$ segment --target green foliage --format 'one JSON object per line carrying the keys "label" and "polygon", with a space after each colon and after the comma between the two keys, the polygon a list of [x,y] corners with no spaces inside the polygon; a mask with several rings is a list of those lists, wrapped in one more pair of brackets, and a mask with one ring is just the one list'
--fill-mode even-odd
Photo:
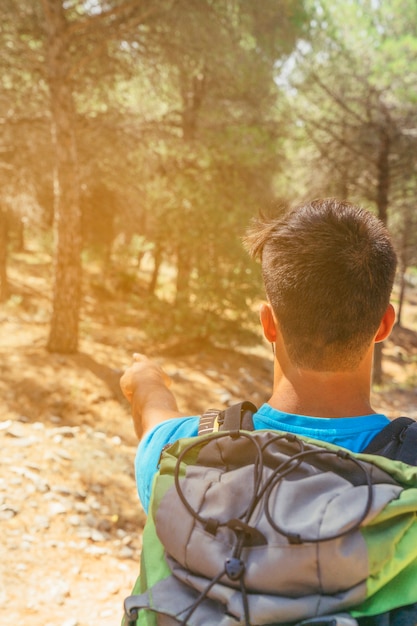
{"label": "green foliage", "polygon": [[[312,16],[310,41],[299,45],[291,61],[294,70],[287,80],[291,87],[289,94],[296,131],[289,141],[292,148],[298,144],[303,156],[301,168],[302,175],[297,177],[297,184],[302,184],[308,195],[339,195],[375,207],[382,219],[395,210],[403,189],[416,174],[414,130],[417,122],[414,85],[417,78],[417,12],[414,0],[375,3],[370,0],[350,0],[343,2],[311,1],[310,8]],[[296,152],[293,158],[299,160]]]}
{"label": "green foliage", "polygon": [[[54,160],[47,58],[48,49],[45,5],[63,7],[62,73],[74,99],[77,175],[71,183],[79,188],[83,214],[84,244],[91,258],[101,256],[106,273],[120,272],[120,284],[150,307],[166,281],[175,329],[186,327],[190,308],[200,319],[199,327],[207,336],[223,323],[245,323],[251,314],[248,304],[262,294],[258,268],[249,261],[240,242],[251,217],[277,197],[294,201],[306,196],[339,195],[385,211],[385,207],[399,242],[407,224],[415,225],[409,217],[416,191],[417,7],[415,0],[264,0],[258,3],[251,0],[148,0],[138,3],[122,0],[58,3],[4,0],[0,52],[3,136],[0,145],[0,174],[3,197],[36,196],[27,206],[37,206],[36,221],[48,230],[52,227]],[[135,274],[139,255],[144,252],[155,261],[156,290],[145,284],[138,295]],[[158,263],[172,268],[168,276],[157,275]],[[158,318],[157,331],[165,333]],[[416,239],[408,238],[408,251]]]}

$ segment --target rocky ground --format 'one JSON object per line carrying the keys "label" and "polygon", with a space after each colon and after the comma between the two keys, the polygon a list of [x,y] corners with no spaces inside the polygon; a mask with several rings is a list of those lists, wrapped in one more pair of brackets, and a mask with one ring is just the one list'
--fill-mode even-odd
{"label": "rocky ground", "polygon": [[[0,440],[1,452],[0,495],[0,624],[18,623],[27,626],[84,626],[92,624],[112,626],[120,623],[123,599],[129,594],[138,572],[144,516],[137,499],[133,469],[136,441],[127,404],[122,398],[118,383],[122,369],[131,362],[131,352],[96,341],[93,337],[84,337],[80,354],[66,357],[47,353],[43,347],[46,337],[46,325],[31,323],[15,314],[0,315],[2,339],[0,350]],[[271,370],[270,361],[256,355],[249,358],[236,353],[214,349],[179,357],[167,356],[160,359],[173,381],[173,386],[182,410],[197,413],[211,406],[220,406],[248,396],[258,403],[267,397]]]}
{"label": "rocky ground", "polygon": [[[30,286],[36,285],[37,297],[25,298],[20,274],[14,278],[22,296],[0,307],[0,435],[1,457],[0,490],[0,624],[20,624],[24,626],[114,626],[120,623],[123,599],[129,592],[137,575],[144,518],[137,499],[133,471],[136,442],[127,405],[122,397],[118,383],[122,370],[130,363],[132,351],[141,349],[142,339],[138,328],[117,325],[117,320],[94,321],[92,317],[83,327],[79,354],[71,356],[50,355],[44,348],[47,335],[47,302],[39,295],[45,292],[40,278],[33,283],[33,271]],[[160,360],[172,378],[181,409],[190,413],[248,398],[258,404],[267,398],[271,379],[271,355],[267,347],[239,352],[200,345],[184,345],[181,350],[161,352]],[[385,349],[385,385],[374,393],[374,406],[392,416],[404,414],[417,418],[416,388],[417,384],[417,342],[415,333],[417,304],[410,298],[407,316],[407,329],[397,329]]]}

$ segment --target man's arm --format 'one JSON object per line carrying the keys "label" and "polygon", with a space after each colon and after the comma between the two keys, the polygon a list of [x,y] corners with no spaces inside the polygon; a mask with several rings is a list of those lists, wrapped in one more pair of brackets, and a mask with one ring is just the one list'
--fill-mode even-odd
{"label": "man's arm", "polygon": [[134,363],[123,374],[120,381],[121,388],[126,398],[130,402],[135,431],[139,439],[148,431],[158,424],[169,419],[183,416],[178,409],[175,397],[168,387],[172,383],[170,379],[160,366],[142,354],[134,354]]}

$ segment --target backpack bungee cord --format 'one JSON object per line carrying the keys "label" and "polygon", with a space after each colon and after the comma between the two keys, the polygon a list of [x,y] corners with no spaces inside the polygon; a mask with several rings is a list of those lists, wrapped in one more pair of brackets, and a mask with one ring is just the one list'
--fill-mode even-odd
{"label": "backpack bungee cord", "polygon": [[[236,539],[229,558],[225,560],[224,568],[210,580],[207,586],[198,596],[180,622],[180,626],[187,626],[188,621],[197,608],[207,597],[212,587],[225,576],[234,582],[238,582],[242,598],[245,626],[250,626],[250,615],[247,589],[244,582],[245,572],[245,562],[241,559],[243,549],[257,545],[265,545],[267,541],[264,535],[256,528],[249,523],[256,508],[263,501],[263,510],[266,518],[273,529],[288,540],[289,544],[316,543],[337,539],[357,529],[369,513],[373,498],[371,473],[362,463],[343,450],[305,450],[305,443],[292,434],[277,435],[261,447],[253,434],[243,431],[224,431],[211,434],[210,440],[231,437],[234,441],[242,437],[248,439],[255,447],[253,492],[246,510],[238,517],[221,523],[218,519],[202,517],[191,505],[185,496],[181,487],[180,471],[182,462],[187,453],[197,446],[203,447],[199,441],[193,442],[184,448],[178,457],[174,473],[174,481],[179,498],[192,517],[202,525],[204,530],[215,536],[219,528],[226,527],[233,531]],[[354,523],[342,530],[324,537],[304,537],[299,534],[285,530],[274,520],[271,511],[272,493],[276,498],[281,481],[291,474],[306,460],[315,467],[319,465],[313,462],[326,456],[335,456],[352,462],[362,473],[367,487],[367,499],[362,513]],[[299,445],[299,451],[275,467],[266,481],[262,484],[264,476],[264,455],[268,447],[279,440],[285,440]]]}

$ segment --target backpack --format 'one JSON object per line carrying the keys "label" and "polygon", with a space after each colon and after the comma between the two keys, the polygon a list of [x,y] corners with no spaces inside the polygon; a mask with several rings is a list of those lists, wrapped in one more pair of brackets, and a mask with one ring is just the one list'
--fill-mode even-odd
{"label": "backpack", "polygon": [[279,431],[253,430],[252,415],[257,409],[250,403],[244,402],[223,411],[210,410],[200,419],[200,436],[180,440],[164,449],[153,486],[150,508],[144,531],[140,575],[131,595],[125,600],[125,626],[246,626],[302,623],[314,625],[361,626],[414,626],[417,622],[417,468],[398,460],[406,449],[408,460],[414,446],[414,464],[417,460],[417,424],[408,418],[396,419],[370,443],[366,453],[354,454],[333,445]]}

